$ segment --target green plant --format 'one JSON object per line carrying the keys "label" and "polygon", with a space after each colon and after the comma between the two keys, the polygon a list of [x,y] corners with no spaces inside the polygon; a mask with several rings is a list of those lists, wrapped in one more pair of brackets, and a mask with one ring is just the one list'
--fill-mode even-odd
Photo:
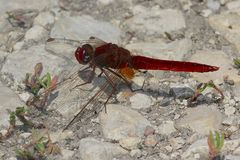
{"label": "green plant", "polygon": [[18,149],[16,150],[16,154],[17,158],[26,160],[37,159],[44,159],[45,156],[49,154],[61,154],[61,151],[59,147],[55,144],[53,144],[51,140],[47,129],[41,130],[37,130],[33,129],[32,132],[32,138],[31,142],[23,147],[23,149]]}
{"label": "green plant", "polygon": [[238,68],[240,68],[240,58],[235,58],[237,59],[233,59],[234,65]]}
{"label": "green plant", "polygon": [[200,86],[199,84],[195,93],[191,99],[191,101],[195,101],[198,96],[206,89],[209,88],[213,88],[221,95],[221,99],[224,99],[224,95],[220,89],[214,84],[212,80],[207,83],[201,83]]}
{"label": "green plant", "polygon": [[208,141],[209,153],[210,159],[213,160],[217,159],[217,157],[221,157],[220,155],[222,147],[223,147],[224,143],[224,134],[220,134],[220,133],[216,131],[214,135],[210,130],[210,133],[208,137]]}
{"label": "green plant", "polygon": [[[35,104],[35,106],[39,106],[44,106],[48,98],[51,93],[56,87],[58,79],[57,75],[52,77],[49,72],[41,77],[40,78],[43,68],[43,67],[42,63],[37,63],[34,68],[34,70],[33,74],[27,73],[24,82],[28,90],[35,95],[32,99],[28,100],[27,104],[30,105]],[[39,92],[42,90],[43,90],[41,93]],[[39,102],[38,105],[37,104],[36,102]]]}

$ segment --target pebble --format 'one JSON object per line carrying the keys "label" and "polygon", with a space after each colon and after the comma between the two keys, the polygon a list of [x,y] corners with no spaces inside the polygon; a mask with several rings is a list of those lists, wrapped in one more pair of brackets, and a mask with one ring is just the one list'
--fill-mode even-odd
{"label": "pebble", "polygon": [[145,128],[144,135],[145,136],[151,135],[155,133],[155,129],[153,127],[149,126],[148,126]]}
{"label": "pebble", "polygon": [[179,86],[181,87],[173,87],[170,89],[170,93],[169,94],[173,96],[177,99],[187,99],[193,96],[194,92],[191,88],[187,87],[183,87]]}
{"label": "pebble", "polygon": [[157,127],[157,132],[158,134],[169,135],[177,130],[175,128],[174,126],[174,122],[172,121],[163,121],[161,125]]}
{"label": "pebble", "polygon": [[183,127],[190,128],[194,131],[198,132],[199,134],[208,135],[210,130],[216,130],[220,128],[222,121],[222,115],[220,111],[218,110],[217,110],[216,106],[206,106],[202,105],[204,106],[199,106],[196,108],[191,108],[187,109],[187,112],[188,114],[179,120],[177,121],[175,126],[176,128]]}
{"label": "pebble", "polygon": [[137,157],[137,158],[141,157],[141,150],[139,149],[135,149],[130,151],[130,155],[133,157]]}
{"label": "pebble", "polygon": [[209,82],[211,80],[221,80],[219,81],[223,82],[223,77],[227,75],[233,80],[237,83],[238,82],[240,82],[239,76],[235,73],[238,71],[234,68],[233,69],[232,61],[223,51],[217,50],[199,50],[191,57],[190,61],[198,62],[199,63],[210,64],[214,66],[219,66],[220,63],[221,65],[221,66],[219,70],[214,72],[211,72],[211,74],[207,73],[200,73],[202,74],[196,73],[191,73],[194,79],[203,83]]}
{"label": "pebble", "polygon": [[74,155],[74,151],[66,149],[61,149],[61,153],[62,157],[61,155],[60,160],[67,160],[72,159],[73,155]]}
{"label": "pebble", "polygon": [[131,97],[130,96],[131,107],[134,109],[138,109],[149,108],[151,105],[152,101],[150,97],[151,96],[145,95],[147,94],[138,93],[136,94]]}
{"label": "pebble", "polygon": [[103,112],[101,112],[99,117],[101,126],[102,128],[104,137],[109,139],[118,140],[129,137],[143,137],[144,135],[145,127],[150,126],[150,122],[141,115],[138,112],[126,107],[124,107],[120,105],[109,104],[108,106],[107,104],[107,113]]}
{"label": "pebble", "polygon": [[19,135],[20,137],[26,139],[30,137],[32,133],[26,133],[28,132],[24,133],[23,133]]}
{"label": "pebble", "polygon": [[209,15],[213,13],[212,12],[210,9],[206,9],[201,11],[201,15],[204,17],[209,17]]}
{"label": "pebble", "polygon": [[239,0],[235,0],[235,1],[228,2],[226,5],[226,7],[230,10],[239,9],[240,7],[240,1]]}
{"label": "pebble", "polygon": [[167,151],[168,152],[172,152],[173,148],[169,145],[165,147],[164,147]]}
{"label": "pebble", "polygon": [[234,114],[236,110],[235,107],[229,106],[230,107],[225,107],[225,114],[229,116]]}
{"label": "pebble", "polygon": [[144,143],[144,145],[148,147],[152,147],[156,146],[157,142],[158,144],[158,140],[156,136],[157,135],[149,135],[145,138]]}
{"label": "pebble", "polygon": [[9,88],[0,82],[0,91],[1,89],[0,96],[0,103],[1,101],[0,108],[0,115],[1,119],[0,123],[0,127],[2,126],[6,127],[9,126],[9,114],[7,110],[14,111],[16,107],[24,106],[24,103],[19,99],[18,95],[17,95]]}
{"label": "pebble", "polygon": [[54,17],[53,13],[52,13],[48,11],[44,12],[41,12],[34,20],[34,25],[39,25],[47,29],[48,29],[52,26],[50,25],[53,25],[55,20]]}
{"label": "pebble", "polygon": [[102,142],[96,139],[89,137],[88,138],[84,138],[80,140],[79,145],[79,152],[81,159],[86,160],[112,160],[115,156],[119,155],[123,155],[128,153],[127,151],[123,149],[119,146],[118,145],[106,142]]}
{"label": "pebble", "polygon": [[129,138],[125,138],[120,140],[119,141],[120,146],[124,148],[125,149],[129,150],[133,150],[138,148],[138,145],[141,141],[142,140],[138,137],[127,137]]}
{"label": "pebble", "polygon": [[177,150],[181,148],[182,148],[185,143],[184,139],[182,137],[179,137],[175,138],[170,138],[169,142],[174,149]]}
{"label": "pebble", "polygon": [[[169,9],[159,9],[159,7],[153,7],[149,9],[141,5],[136,5],[138,6],[134,6],[133,11],[134,16],[128,19],[124,22],[124,25],[129,27],[129,31],[141,32],[138,34],[140,34],[144,33],[148,35],[159,34],[166,32],[169,32],[178,30],[186,27],[185,21],[183,15],[179,10]],[[171,19],[171,21],[168,20]]]}
{"label": "pebble", "polygon": [[57,142],[61,142],[59,141],[67,139],[72,139],[74,135],[73,131],[69,130],[64,130],[66,131],[61,132],[63,131],[59,131],[50,133],[50,136],[53,143]]}
{"label": "pebble", "polygon": [[231,116],[230,118],[229,116],[227,117],[223,120],[222,124],[226,125],[230,125],[228,126],[233,125],[235,118]]}
{"label": "pebble", "polygon": [[37,42],[42,41],[46,41],[46,40],[48,36],[48,31],[46,29],[39,25],[34,25],[33,27],[26,32],[25,36],[25,40],[28,41],[32,41],[30,40]]}

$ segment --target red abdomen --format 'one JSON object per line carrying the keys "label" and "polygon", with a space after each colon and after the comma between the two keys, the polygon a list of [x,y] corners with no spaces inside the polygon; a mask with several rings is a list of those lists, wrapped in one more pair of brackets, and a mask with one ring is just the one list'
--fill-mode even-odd
{"label": "red abdomen", "polygon": [[134,69],[156,70],[166,70],[178,72],[208,72],[215,71],[219,69],[219,67],[202,64],[198,63],[190,62],[177,61],[165,60],[155,59],[142,56],[132,56],[132,64],[131,64]]}

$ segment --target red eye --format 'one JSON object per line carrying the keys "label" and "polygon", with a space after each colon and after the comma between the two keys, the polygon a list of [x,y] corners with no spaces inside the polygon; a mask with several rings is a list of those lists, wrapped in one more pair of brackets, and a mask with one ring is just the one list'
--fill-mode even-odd
{"label": "red eye", "polygon": [[80,47],[79,46],[75,52],[75,56],[78,62],[82,64],[83,60],[83,52],[84,52],[86,51],[82,48]]}

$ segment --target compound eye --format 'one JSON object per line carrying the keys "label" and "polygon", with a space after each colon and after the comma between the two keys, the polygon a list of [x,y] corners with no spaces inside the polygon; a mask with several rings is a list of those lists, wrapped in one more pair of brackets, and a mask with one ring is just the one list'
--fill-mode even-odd
{"label": "compound eye", "polygon": [[84,63],[88,63],[91,59],[91,56],[85,51],[87,50],[83,50],[83,61]]}

